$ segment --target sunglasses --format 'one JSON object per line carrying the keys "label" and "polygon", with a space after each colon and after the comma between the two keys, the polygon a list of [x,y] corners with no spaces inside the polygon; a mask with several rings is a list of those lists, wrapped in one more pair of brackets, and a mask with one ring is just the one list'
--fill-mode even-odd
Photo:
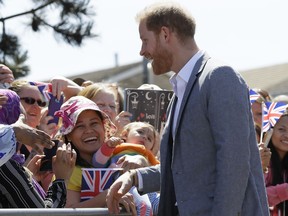
{"label": "sunglasses", "polygon": [[24,97],[19,99],[26,101],[24,102],[30,105],[36,104],[35,103],[36,101],[39,107],[44,107],[46,106],[46,102],[45,101],[37,100],[33,98],[29,97]]}

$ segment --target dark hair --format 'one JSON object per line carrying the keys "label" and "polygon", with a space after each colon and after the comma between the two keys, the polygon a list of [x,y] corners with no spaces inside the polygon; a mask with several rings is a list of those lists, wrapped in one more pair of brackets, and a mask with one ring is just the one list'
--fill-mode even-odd
{"label": "dark hair", "polygon": [[[274,146],[274,145],[271,138],[268,145],[271,151],[270,167],[272,178],[272,185],[283,184],[284,182],[288,182],[288,175],[286,176],[282,174],[284,173],[288,173],[288,154],[287,152],[283,159],[284,160],[281,160],[279,155]],[[276,206],[280,209],[283,209],[283,205],[285,201],[280,203]],[[281,118],[284,116],[288,116],[288,114],[287,109],[284,113],[280,118]],[[288,212],[288,206],[286,203],[285,207],[285,211]],[[285,180],[284,178],[285,176]]]}
{"label": "dark hair", "polygon": [[146,8],[141,12],[137,15],[136,20],[141,21],[146,20],[146,25],[148,30],[152,31],[158,34],[163,26],[168,27],[171,31],[176,32],[181,42],[185,42],[187,38],[194,38],[195,33],[196,25],[194,18],[183,8],[176,4],[169,4],[165,3],[165,4],[158,3]]}
{"label": "dark hair", "polygon": [[[270,168],[272,176],[272,185],[284,184],[282,183],[287,182],[288,182],[288,176],[286,176],[284,175],[283,177],[283,173],[287,173],[288,169],[288,154],[286,154],[282,161],[281,161],[280,157],[273,144],[272,143],[272,139],[271,139],[268,145],[271,151]],[[278,209],[283,209],[283,205],[285,201],[280,203],[277,206]],[[285,211],[288,212],[288,206],[286,203]],[[285,178],[284,180],[284,176],[285,176]]]}

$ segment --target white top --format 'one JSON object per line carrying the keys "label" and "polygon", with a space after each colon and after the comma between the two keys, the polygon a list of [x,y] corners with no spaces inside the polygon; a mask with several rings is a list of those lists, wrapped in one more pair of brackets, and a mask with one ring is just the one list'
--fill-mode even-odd
{"label": "white top", "polygon": [[173,140],[175,137],[175,133],[176,125],[179,113],[183,98],[186,88],[188,82],[196,63],[201,57],[204,53],[204,51],[200,50],[184,65],[184,66],[179,72],[178,74],[174,74],[169,80],[172,85],[173,89],[174,92],[178,99],[176,104],[173,121],[172,130]]}

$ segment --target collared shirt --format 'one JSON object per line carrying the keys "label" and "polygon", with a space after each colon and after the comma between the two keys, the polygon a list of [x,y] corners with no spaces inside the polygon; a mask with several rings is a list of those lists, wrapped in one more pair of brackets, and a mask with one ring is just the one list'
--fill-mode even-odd
{"label": "collared shirt", "polygon": [[[196,63],[204,53],[204,51],[200,50],[184,65],[184,66],[179,72],[178,74],[174,74],[169,80],[172,85],[174,93],[178,98],[175,110],[173,122],[173,139],[175,136],[175,129],[177,121],[180,108],[187,84]],[[143,191],[143,180],[141,175],[139,171],[136,170],[138,178],[138,189],[139,191]]]}
{"label": "collared shirt", "polygon": [[175,132],[177,121],[179,114],[180,108],[186,88],[188,82],[196,63],[204,53],[204,51],[203,50],[199,50],[184,66],[179,72],[178,74],[175,73],[169,80],[173,88],[173,90],[178,99],[176,105],[175,109],[174,114],[172,129],[173,139],[175,138]]}

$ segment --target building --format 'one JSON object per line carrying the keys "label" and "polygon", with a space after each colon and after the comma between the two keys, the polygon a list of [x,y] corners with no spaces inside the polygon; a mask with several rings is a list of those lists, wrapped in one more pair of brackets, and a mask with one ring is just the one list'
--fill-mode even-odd
{"label": "building", "polygon": [[[86,73],[79,75],[68,77],[68,78],[72,79],[80,77],[86,80],[90,80],[94,82],[101,82],[118,83],[123,89],[128,88],[136,88],[145,83],[152,83],[157,85],[163,89],[172,90],[171,86],[169,82],[169,79],[172,73],[168,73],[160,76],[156,76],[149,70],[147,66],[147,62],[138,62],[122,66],[119,66],[108,69]],[[250,88],[258,88],[263,89],[267,91],[273,96],[284,94],[288,94],[288,63],[282,64],[259,68],[250,70],[240,71],[241,74],[248,84]]]}
{"label": "building", "polygon": [[288,63],[284,64],[275,65],[261,68],[260,68],[244,71],[241,72],[241,74],[251,88],[258,88],[263,89],[269,92],[274,97],[278,95],[284,94],[288,95]]}

